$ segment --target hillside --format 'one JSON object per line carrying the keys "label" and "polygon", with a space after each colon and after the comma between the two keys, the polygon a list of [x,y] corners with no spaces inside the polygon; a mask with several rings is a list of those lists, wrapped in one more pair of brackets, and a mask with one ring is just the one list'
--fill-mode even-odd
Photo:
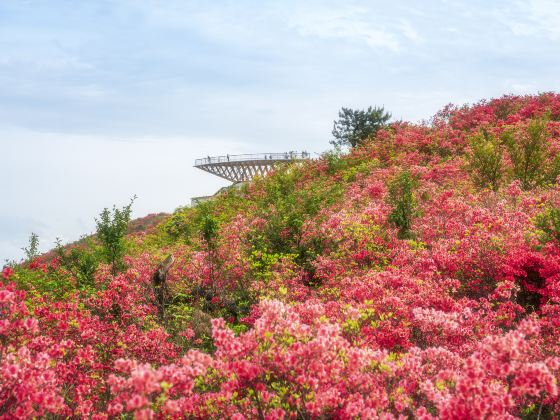
{"label": "hillside", "polygon": [[[0,297],[0,417],[71,416],[158,418],[404,418],[554,418],[560,416],[560,185],[560,95],[549,93],[536,96],[507,96],[464,107],[448,106],[423,125],[396,122],[348,153],[329,152],[320,159],[290,166],[239,190],[231,189],[196,207],[179,209],[148,230],[128,234],[126,266],[116,276],[108,265],[85,265],[70,257],[48,261],[32,260],[21,266],[4,268]],[[175,259],[167,273],[161,264],[169,254]],[[84,260],[96,258],[94,242]]]}

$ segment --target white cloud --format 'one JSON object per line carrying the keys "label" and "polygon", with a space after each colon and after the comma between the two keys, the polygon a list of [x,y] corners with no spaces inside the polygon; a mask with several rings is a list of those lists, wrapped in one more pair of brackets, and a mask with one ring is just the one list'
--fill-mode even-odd
{"label": "white cloud", "polygon": [[[354,42],[361,42],[372,48],[381,47],[395,52],[401,50],[396,35],[381,25],[375,23],[373,14],[367,8],[360,6],[345,6],[337,8],[296,8],[294,15],[289,18],[289,26],[297,31],[300,35],[328,39],[339,39]],[[411,28],[408,28],[408,33],[411,34]]]}
{"label": "white cloud", "polygon": [[401,31],[404,37],[416,44],[418,44],[424,41],[423,39],[417,31],[410,23],[409,21],[403,19],[397,26]]}
{"label": "white cloud", "polygon": [[554,40],[560,39],[560,1],[556,0],[525,0],[523,1],[515,1],[513,4],[506,8],[495,12],[496,17],[512,31],[515,35],[522,36],[531,36],[542,37]]}
{"label": "white cloud", "polygon": [[557,0],[532,0],[529,2],[531,13],[532,21],[539,26],[542,33],[552,39],[556,40],[560,38],[560,2]]}

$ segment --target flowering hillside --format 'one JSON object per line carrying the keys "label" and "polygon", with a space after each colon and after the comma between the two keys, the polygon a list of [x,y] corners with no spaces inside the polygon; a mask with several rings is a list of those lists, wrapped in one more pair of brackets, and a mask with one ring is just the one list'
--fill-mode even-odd
{"label": "flowering hillside", "polygon": [[[149,231],[129,234],[125,264],[119,271],[105,264],[87,272],[71,258],[35,259],[20,266],[4,268],[0,297],[0,417],[5,418],[51,417],[220,418],[245,419],[379,418],[462,419],[495,418],[557,418],[560,414],[560,188],[560,94],[518,97],[508,96],[464,107],[447,107],[424,125],[396,122],[347,154],[328,152],[321,159],[286,168],[239,190],[233,189],[197,207],[180,209]],[[160,264],[170,255],[164,275]]]}

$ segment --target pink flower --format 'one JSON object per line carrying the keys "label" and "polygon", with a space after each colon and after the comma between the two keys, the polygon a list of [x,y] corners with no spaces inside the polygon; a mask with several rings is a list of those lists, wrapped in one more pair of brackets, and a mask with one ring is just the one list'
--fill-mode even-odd
{"label": "pink flower", "polygon": [[29,332],[34,333],[38,331],[38,323],[37,319],[33,318],[26,318],[23,323],[24,328]]}
{"label": "pink flower", "polygon": [[127,405],[127,409],[130,410],[135,410],[140,408],[146,405],[148,403],[147,402],[146,398],[140,395],[136,394],[137,395],[134,395],[128,400]]}
{"label": "pink flower", "polygon": [[508,194],[512,197],[517,197],[521,195],[522,190],[521,185],[522,185],[520,181],[518,180],[514,180],[508,187]]}
{"label": "pink flower", "polygon": [[20,370],[17,365],[13,364],[12,364],[4,367],[4,374],[9,377],[16,378]]}
{"label": "pink flower", "polygon": [[191,327],[188,328],[179,334],[188,340],[190,340],[195,337],[195,333]]}
{"label": "pink flower", "polygon": [[14,274],[14,270],[11,267],[7,266],[3,268],[2,275],[5,280],[7,280]]}
{"label": "pink flower", "polygon": [[15,296],[15,294],[9,290],[3,289],[4,290],[0,290],[0,304],[12,302]]}

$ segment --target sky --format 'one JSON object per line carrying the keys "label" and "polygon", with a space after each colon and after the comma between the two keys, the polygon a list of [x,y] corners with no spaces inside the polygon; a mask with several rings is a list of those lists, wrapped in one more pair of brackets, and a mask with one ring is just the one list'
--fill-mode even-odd
{"label": "sky", "polygon": [[194,159],[211,155],[302,150],[320,153],[330,148],[332,123],[341,107],[384,106],[395,118],[417,122],[428,119],[447,103],[463,104],[502,95],[559,91],[560,78],[560,0],[464,0],[382,1],[234,0],[230,1],[150,0],[0,0],[0,262],[19,258],[31,232],[38,233],[42,251],[51,248],[56,237],[69,242],[95,230],[94,218],[105,207],[125,205],[135,193],[134,218],[187,205],[193,196],[209,195],[229,183],[193,167]]}

